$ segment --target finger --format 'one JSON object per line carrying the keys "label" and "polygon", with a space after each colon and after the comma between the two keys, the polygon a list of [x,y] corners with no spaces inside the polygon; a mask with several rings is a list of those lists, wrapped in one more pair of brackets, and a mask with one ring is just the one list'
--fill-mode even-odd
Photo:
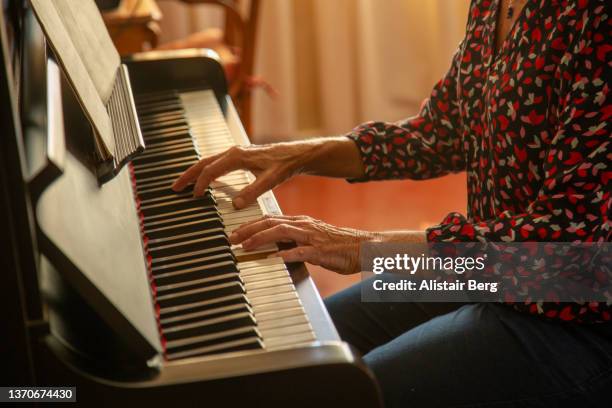
{"label": "finger", "polygon": [[210,163],[218,159],[221,154],[217,154],[212,156],[205,158],[201,160],[197,163],[188,168],[184,173],[175,180],[172,186],[172,189],[177,192],[181,191],[189,184],[195,181],[203,168]]}
{"label": "finger", "polygon": [[254,234],[259,232],[273,227],[281,223],[283,221],[279,218],[275,218],[267,216],[262,218],[244,223],[230,234],[229,239],[232,244],[237,244],[249,238]]}
{"label": "finger", "polygon": [[290,240],[290,241],[294,241],[299,244],[306,244],[309,242],[308,235],[308,231],[285,223],[283,223],[256,233],[242,243],[243,248],[246,250],[251,250],[270,243],[283,242]]}
{"label": "finger", "polygon": [[355,248],[345,245],[333,245],[328,247],[324,247],[302,246],[286,250],[280,251],[273,255],[283,258],[284,262],[306,262],[317,265],[341,274],[351,274],[359,271],[359,267],[358,262],[355,258],[356,254]]}
{"label": "finger", "polygon": [[194,187],[194,196],[198,197],[203,195],[204,191],[210,184],[214,180],[223,175],[240,168],[241,164],[240,159],[235,155],[227,152],[204,168],[203,167]]}
{"label": "finger", "polygon": [[258,219],[246,222],[242,224],[240,228],[245,227],[251,224],[268,219],[275,219],[291,221],[302,221],[311,220],[311,217],[301,215],[297,216],[286,215],[280,214],[265,214],[264,216]]}
{"label": "finger", "polygon": [[287,223],[291,224],[299,218],[294,216],[272,215],[267,215],[259,219],[246,222],[232,232],[229,238],[232,244],[236,244],[241,242],[258,232],[271,228],[282,223]]}
{"label": "finger", "polygon": [[200,173],[202,168],[206,165],[202,160],[190,167],[180,176],[176,179],[172,185],[172,189],[177,192],[182,191],[189,184],[195,180]]}
{"label": "finger", "polygon": [[241,209],[254,202],[260,195],[276,186],[278,183],[278,176],[272,172],[267,173],[263,173],[250,184],[241,190],[233,200],[233,204],[236,209]]}
{"label": "finger", "polygon": [[315,265],[319,265],[319,255],[315,247],[309,246],[298,246],[300,247],[293,248],[286,250],[279,251],[272,256],[277,256],[282,258],[286,262],[307,262]]}

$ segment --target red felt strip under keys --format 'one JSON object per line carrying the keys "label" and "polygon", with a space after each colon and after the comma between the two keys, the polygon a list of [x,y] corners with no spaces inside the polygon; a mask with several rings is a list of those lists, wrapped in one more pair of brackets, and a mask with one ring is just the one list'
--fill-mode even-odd
{"label": "red felt strip under keys", "polygon": [[132,183],[135,201],[139,219],[142,239],[143,249],[149,281],[151,288],[151,292],[154,305],[155,317],[157,325],[164,357],[167,358],[166,353],[167,350],[166,345],[166,341],[161,324],[160,317],[160,307],[157,301],[157,288],[155,284],[152,269],[152,257],[149,252],[148,245],[148,238],[144,232],[144,215],[140,209],[141,205],[141,201],[137,193],[136,185],[137,186],[133,164],[129,162],[129,170]]}

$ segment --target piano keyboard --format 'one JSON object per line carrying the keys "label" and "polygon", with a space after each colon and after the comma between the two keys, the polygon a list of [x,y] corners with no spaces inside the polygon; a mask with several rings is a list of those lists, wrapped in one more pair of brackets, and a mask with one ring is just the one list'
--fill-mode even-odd
{"label": "piano keyboard", "polygon": [[250,182],[250,175],[243,171],[235,171],[216,180],[208,189],[204,197],[193,198],[191,189],[177,194],[169,188],[178,176],[201,158],[224,151],[236,144],[228,128],[212,90],[186,92],[165,92],[136,96],[136,105],[146,150],[132,161],[131,170],[151,284],[156,306],[159,330],[166,360],[173,360],[197,356],[246,350],[289,348],[307,344],[317,340],[282,258],[267,256],[278,250],[274,244],[248,253],[239,246],[230,246],[227,236],[242,223],[263,217],[265,211],[257,203],[236,211],[231,202],[233,196]]}

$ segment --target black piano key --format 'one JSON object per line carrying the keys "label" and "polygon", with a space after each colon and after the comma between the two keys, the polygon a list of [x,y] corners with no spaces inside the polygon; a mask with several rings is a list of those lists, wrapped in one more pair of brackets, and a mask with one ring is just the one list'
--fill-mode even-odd
{"label": "black piano key", "polygon": [[132,162],[136,168],[140,165],[144,165],[157,163],[161,160],[184,159],[192,159],[197,162],[198,156],[192,147],[185,147],[187,148],[173,150],[172,152],[160,152],[148,156],[138,155],[133,158]]}
{"label": "black piano key", "polygon": [[200,357],[209,355],[236,352],[250,350],[257,350],[263,348],[263,342],[258,337],[250,337],[252,338],[243,339],[211,346],[187,350],[183,352],[169,353],[166,355],[166,359],[170,361],[192,357]]}
{"label": "black piano key", "polygon": [[215,229],[195,231],[174,236],[169,236],[151,239],[146,238],[148,250],[152,257],[162,254],[162,250],[167,249],[171,251],[173,255],[177,254],[190,252],[195,249],[215,248],[219,252],[221,247],[232,248],[223,229],[213,228]]}
{"label": "black piano key", "polygon": [[152,186],[158,186],[164,184],[166,181],[170,187],[175,180],[183,174],[179,172],[172,172],[156,178],[154,177],[138,178],[136,181],[136,186],[137,190],[149,188]]}
{"label": "black piano key", "polygon": [[164,338],[169,341],[185,338],[209,334],[247,327],[256,327],[256,322],[254,316],[248,312],[242,312],[215,318],[206,319],[193,323],[183,324],[163,329]]}
{"label": "black piano key", "polygon": [[161,291],[169,293],[175,289],[178,290],[188,285],[194,286],[197,285],[205,285],[212,282],[216,284],[221,279],[232,280],[237,277],[241,277],[233,259],[220,262],[214,262],[207,264],[202,264],[172,271],[155,274],[154,279],[159,291]]}
{"label": "black piano key", "polygon": [[179,193],[175,192],[168,183],[158,187],[154,187],[147,189],[142,189],[136,190],[142,205],[143,202],[150,202],[149,200],[156,198],[164,197],[173,194],[180,196],[181,194],[188,193],[192,192],[192,185],[188,186],[189,187]]}
{"label": "black piano key", "polygon": [[133,162],[134,170],[137,171],[152,168],[156,168],[163,165],[174,164],[187,163],[192,162],[190,164],[197,163],[197,155],[193,151],[190,155],[188,152],[180,152],[179,154],[173,157],[161,157],[157,160],[151,160],[146,163],[141,163]]}
{"label": "black piano key", "polygon": [[149,239],[155,239],[177,235],[181,235],[202,229],[203,230],[215,228],[224,228],[223,221],[219,218],[209,218],[200,220],[182,223],[148,230],[146,234]]}
{"label": "black piano key", "polygon": [[[142,132],[145,133],[150,130],[164,129],[171,127],[175,127],[179,125],[183,126],[187,124],[184,117],[167,118],[163,120],[155,121],[146,121],[140,123]],[[173,112],[166,112],[169,113],[175,113]]]}
{"label": "black piano key", "polygon": [[144,221],[145,225],[150,223],[154,223],[162,221],[165,222],[171,222],[178,217],[188,217],[200,214],[206,214],[212,211],[217,212],[218,210],[215,205],[205,211],[200,208],[187,208],[180,210],[162,213],[148,216]]}
{"label": "black piano key", "polygon": [[167,214],[166,213],[167,217],[159,217],[156,219],[145,219],[143,224],[145,229],[145,231],[150,228],[156,228],[177,223],[197,220],[201,219],[214,217],[221,218],[220,214],[216,209],[212,209],[207,211],[197,211],[174,214]]}
{"label": "black piano key", "polygon": [[186,120],[184,113],[185,112],[182,109],[160,114],[139,115],[139,123],[141,126],[160,122],[164,121],[177,119],[181,117],[186,124]]}
{"label": "black piano key", "polygon": [[148,251],[152,258],[161,258],[179,254],[180,253],[195,251],[207,248],[215,248],[224,247],[229,249],[231,246],[226,236],[218,233],[216,234],[184,241],[172,242],[164,245],[154,246],[149,246]]}
{"label": "black piano key", "polygon": [[[141,155],[142,157],[146,157],[159,152],[164,152],[173,149],[186,148],[190,147],[195,149],[192,141],[185,138],[180,138],[178,139],[165,140],[149,144],[147,148]],[[145,143],[146,145],[146,138]]]}
{"label": "black piano key", "polygon": [[136,180],[141,176],[144,177],[156,177],[161,176],[170,172],[183,172],[197,162],[195,161],[190,160],[177,163],[161,163],[157,166],[153,166],[148,168],[135,168]]}
{"label": "black piano key", "polygon": [[191,323],[204,318],[214,318],[240,312],[246,312],[253,313],[251,307],[245,303],[237,303],[204,310],[193,311],[170,317],[165,317],[159,320],[162,327],[170,327],[185,323]]}
{"label": "black piano key", "polygon": [[163,213],[176,211],[189,208],[198,208],[202,210],[209,210],[216,207],[216,203],[210,192],[208,190],[204,196],[200,197],[179,198],[172,200],[140,206],[140,210],[146,219],[148,216],[161,214]]}
{"label": "black piano key", "polygon": [[134,172],[137,183],[141,177],[139,173],[147,169],[154,169],[173,164],[179,164],[192,165],[198,162],[197,155],[186,151],[179,151],[175,156],[164,158],[162,161],[158,158],[149,158],[149,160],[140,162],[133,162]]}
{"label": "black piano key", "polygon": [[180,269],[154,274],[153,279],[158,289],[158,293],[163,294],[175,293],[179,291],[190,290],[199,287],[210,286],[225,282],[236,281],[243,283],[242,278],[236,269],[234,258],[226,257],[218,262],[214,262],[207,264],[201,264]]}
{"label": "black piano key", "polygon": [[208,269],[202,268],[195,268],[193,272],[185,274],[178,274],[168,277],[154,278],[157,289],[157,293],[163,295],[193,289],[199,287],[211,286],[224,283],[235,282],[244,283],[241,278],[238,271],[230,272],[217,269],[217,274],[207,274]]}
{"label": "black piano key", "polygon": [[176,192],[170,188],[166,187],[157,191],[157,195],[151,196],[153,194],[138,193],[140,204],[142,206],[170,201],[189,198],[189,199],[193,198],[193,192],[188,190],[184,190],[180,192]]}
{"label": "black piano key", "polygon": [[206,355],[248,350],[263,349],[263,342],[257,332],[254,328],[245,328],[218,333],[173,341],[167,343],[166,356],[167,360],[173,360]]}
{"label": "black piano key", "polygon": [[148,104],[143,104],[138,106],[138,111],[141,115],[145,115],[153,113],[161,113],[176,110],[181,108],[180,102],[170,102],[162,101]]}
{"label": "black piano key", "polygon": [[179,108],[174,110],[161,113],[157,113],[145,114],[139,115],[139,123],[143,129],[149,126],[153,126],[159,124],[173,123],[171,124],[174,125],[179,124],[189,126],[189,121],[185,115],[185,111]]}
{"label": "black piano key", "polygon": [[180,99],[176,93],[174,94],[161,95],[156,98],[142,99],[138,99],[136,103],[137,107],[140,108],[150,107],[153,106],[166,105],[170,103],[179,103]]}
{"label": "black piano key", "polygon": [[223,297],[220,297],[209,300],[202,300],[173,305],[169,305],[164,307],[160,307],[160,319],[174,318],[186,314],[207,311],[219,308],[245,304],[249,305],[249,302],[247,298],[244,294],[236,294]]}
{"label": "black piano key", "polygon": [[217,262],[234,259],[230,246],[224,244],[224,246],[208,248],[201,248],[196,251],[187,251],[178,253],[174,255],[163,257],[152,258],[152,270],[153,274],[169,272],[200,264],[200,262]]}
{"label": "black piano key", "polygon": [[[188,243],[195,240],[207,239],[209,238],[215,240],[218,238],[225,237],[225,241],[214,241],[212,243],[202,242],[202,249],[207,247],[211,248],[219,246],[224,246],[229,242],[223,228],[212,228],[205,230],[195,230],[193,231],[175,235],[164,236],[157,238],[152,238],[150,240],[147,236],[147,241],[149,250],[154,250],[171,245],[184,243]],[[219,245],[217,244],[221,242],[226,242]]]}
{"label": "black piano key", "polygon": [[246,293],[243,285],[238,282],[231,282],[229,283],[200,288],[175,294],[170,294],[157,297],[158,304],[162,307],[174,306],[183,304],[216,299],[231,295],[240,295]]}
{"label": "black piano key", "polygon": [[[244,284],[238,272],[223,271],[222,268],[217,275],[211,276],[206,276],[206,270],[202,268],[198,268],[188,275],[184,274],[175,275],[171,277],[174,282],[169,282],[171,278],[163,279],[155,279],[158,296],[163,296],[175,294],[178,295],[194,290],[213,287],[217,287],[224,284],[235,283]],[[179,278],[183,280],[177,282]],[[200,275],[194,275],[198,273]]]}
{"label": "black piano key", "polygon": [[[208,248],[203,250],[197,251],[198,255],[193,255],[195,252],[183,252],[177,256],[158,259],[153,258],[152,269],[153,276],[165,277],[177,273],[188,273],[191,268],[207,267],[211,269],[219,263],[227,263],[225,262],[235,263],[236,261],[230,247],[227,246],[223,247]],[[215,273],[214,271],[209,271],[209,275]],[[199,254],[204,253],[204,255]]]}
{"label": "black piano key", "polygon": [[148,145],[154,146],[158,143],[165,141],[172,140],[183,140],[190,139],[193,141],[192,137],[186,130],[182,129],[171,131],[157,132],[156,134],[150,133],[146,135],[146,139],[143,135],[143,138]]}
{"label": "black piano key", "polygon": [[[172,189],[172,183],[170,181],[147,187],[143,187],[137,184],[137,194],[140,200],[140,204],[142,205],[165,201],[192,199],[193,197],[193,190],[194,184],[189,184],[182,190],[177,192]],[[203,197],[210,195],[212,196],[212,190],[208,188],[203,192],[205,193]]]}
{"label": "black piano key", "polygon": [[178,128],[176,129],[161,129],[158,131],[151,131],[143,134],[143,138],[147,147],[151,148],[160,146],[164,143],[172,141],[191,141],[193,144],[193,137],[184,129]]}
{"label": "black piano key", "polygon": [[163,90],[159,91],[134,94],[134,99],[137,106],[141,104],[162,100],[171,99],[178,99],[178,92],[175,90]]}

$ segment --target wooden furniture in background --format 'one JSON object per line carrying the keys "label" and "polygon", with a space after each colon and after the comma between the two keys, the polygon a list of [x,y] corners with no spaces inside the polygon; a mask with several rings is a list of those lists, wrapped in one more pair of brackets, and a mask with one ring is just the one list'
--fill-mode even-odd
{"label": "wooden furniture in background", "polygon": [[155,0],[121,0],[117,9],[103,13],[103,17],[111,37],[117,49],[122,56],[155,48],[158,44],[162,14]]}
{"label": "wooden furniture in background", "polygon": [[251,126],[251,89],[257,81],[253,76],[254,69],[255,47],[257,32],[257,23],[260,6],[260,0],[248,0],[247,12],[241,12],[244,0],[178,0],[184,3],[193,5],[200,4],[206,4],[220,7],[224,12],[225,25],[222,31],[210,28],[198,32],[181,39],[160,45],[157,49],[211,48],[219,53],[229,83],[229,93],[237,107],[243,124],[248,134],[250,134]]}

